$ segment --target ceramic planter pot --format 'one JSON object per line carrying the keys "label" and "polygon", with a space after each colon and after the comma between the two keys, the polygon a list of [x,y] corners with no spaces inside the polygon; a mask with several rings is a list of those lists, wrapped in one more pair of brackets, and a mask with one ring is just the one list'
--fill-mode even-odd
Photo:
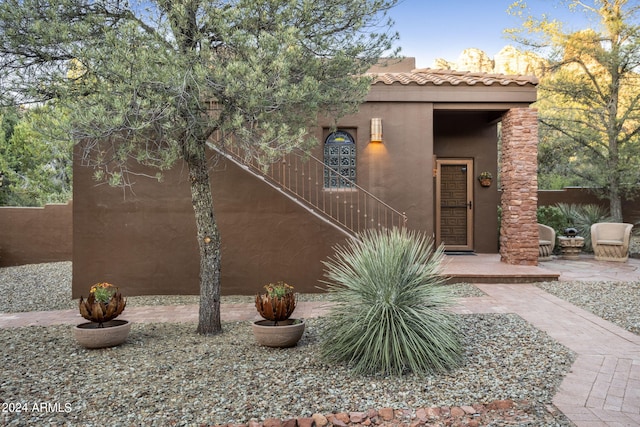
{"label": "ceramic planter pot", "polygon": [[127,338],[131,328],[131,323],[126,320],[116,319],[103,323],[103,327],[99,327],[99,324],[94,322],[88,322],[77,325],[74,329],[74,335],[78,343],[83,347],[92,349],[110,347],[116,346],[122,344]]}
{"label": "ceramic planter pot", "polygon": [[298,319],[286,319],[288,320],[278,321],[276,326],[274,321],[266,320],[255,321],[252,325],[253,332],[256,340],[260,345],[271,347],[291,347],[295,346],[302,336],[304,332],[305,326],[304,320]]}

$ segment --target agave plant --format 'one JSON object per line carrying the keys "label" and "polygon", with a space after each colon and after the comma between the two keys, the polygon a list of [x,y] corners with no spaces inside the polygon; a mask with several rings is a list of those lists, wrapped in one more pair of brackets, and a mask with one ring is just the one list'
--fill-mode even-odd
{"label": "agave plant", "polygon": [[266,292],[262,294],[257,294],[255,300],[255,305],[258,312],[263,318],[276,322],[286,320],[291,316],[295,309],[296,305],[296,295],[293,291],[294,287],[281,281],[276,283],[271,283],[264,286]]}
{"label": "agave plant", "polygon": [[90,290],[89,297],[85,300],[81,296],[79,302],[79,310],[82,317],[90,321],[97,323],[102,327],[103,323],[114,319],[122,313],[126,305],[126,300],[114,285],[105,282],[94,285]]}
{"label": "agave plant", "polygon": [[396,228],[389,230],[364,232],[344,246],[336,246],[335,256],[324,263],[328,297],[334,304],[329,315],[320,354],[326,361],[347,363],[358,374],[401,374],[409,371],[424,373],[448,370],[458,365],[462,357],[462,349],[455,315],[446,309],[454,300],[441,273],[442,248],[434,249],[433,239],[420,233]]}

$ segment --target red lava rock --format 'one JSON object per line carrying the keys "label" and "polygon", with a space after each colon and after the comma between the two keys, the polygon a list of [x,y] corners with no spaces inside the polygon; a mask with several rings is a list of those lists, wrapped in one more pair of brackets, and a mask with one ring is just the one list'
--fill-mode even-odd
{"label": "red lava rock", "polygon": [[366,418],[366,414],[363,412],[352,412],[349,414],[349,418],[350,422],[358,424],[362,423]]}
{"label": "red lava rock", "polygon": [[297,419],[297,423],[298,427],[312,427],[314,426],[314,422],[313,418],[307,417],[302,417],[304,418],[299,418]]}
{"label": "red lava rock", "polygon": [[348,425],[348,424],[337,418],[332,418],[334,419],[330,422],[334,425],[332,426],[343,427],[347,427]]}
{"label": "red lava rock", "polygon": [[438,419],[441,415],[442,413],[441,408],[434,407],[432,408],[427,408],[427,416],[431,419]]}
{"label": "red lava rock", "polygon": [[336,416],[340,414],[330,414],[326,416],[328,423],[339,427],[346,427],[348,422],[348,420],[346,424],[340,417]]}
{"label": "red lava rock", "polygon": [[373,418],[378,416],[378,414],[377,410],[373,409],[368,409],[366,412],[366,417],[369,418]]}
{"label": "red lava rock", "polygon": [[487,410],[505,410],[513,408],[514,404],[515,403],[511,400],[497,400],[490,403],[486,406]]}
{"label": "red lava rock", "polygon": [[477,412],[475,408],[471,406],[462,406],[461,408],[466,414],[471,415],[476,414]]}
{"label": "red lava rock", "polygon": [[450,410],[450,415],[453,417],[460,417],[465,415],[465,411],[459,407],[452,407]]}
{"label": "red lava rock", "polygon": [[282,423],[282,427],[297,427],[298,424],[296,419],[287,419]]}
{"label": "red lava rock", "polygon": [[[339,413],[341,414],[337,414],[327,415],[327,420],[329,420],[329,423],[333,424],[335,426],[341,427],[345,427],[348,425],[349,421],[349,417],[348,415],[344,413]],[[345,414],[347,417],[347,422],[343,422],[344,416]]]}
{"label": "red lava rock", "polygon": [[335,414],[335,418],[341,421],[346,424],[350,422],[350,417],[347,413],[341,412],[343,413],[339,413]]}
{"label": "red lava rock", "polygon": [[269,418],[263,421],[263,427],[282,427],[282,422],[280,419],[274,418]]}
{"label": "red lava rock", "polygon": [[476,427],[488,425],[515,425],[525,420],[528,425],[546,425],[550,418],[559,413],[552,405],[545,405],[537,411],[533,411],[529,402],[506,399],[493,401],[485,405],[477,404],[462,406],[425,407],[414,409],[404,409],[382,408],[378,410],[369,409],[365,412],[343,412],[325,415],[317,413],[309,417],[282,420],[274,418],[265,419],[262,423],[252,420],[244,424],[235,424],[219,425],[214,427],[364,427]]}
{"label": "red lava rock", "polygon": [[379,416],[385,421],[391,421],[394,417],[394,410],[391,408],[383,408],[378,411]]}
{"label": "red lava rock", "polygon": [[424,408],[420,408],[416,410],[416,418],[421,421],[425,421],[426,422],[429,418],[429,416],[427,414],[427,410]]}
{"label": "red lava rock", "polygon": [[314,414],[313,413],[312,418],[317,426],[319,427],[323,427],[327,425],[328,423],[328,418],[321,414]]}

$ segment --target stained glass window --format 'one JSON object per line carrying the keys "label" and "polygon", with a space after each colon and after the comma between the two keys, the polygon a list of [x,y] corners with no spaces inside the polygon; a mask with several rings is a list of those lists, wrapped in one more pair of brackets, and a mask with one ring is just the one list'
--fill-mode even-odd
{"label": "stained glass window", "polygon": [[348,132],[342,131],[337,131],[332,133],[326,138],[324,148],[324,163],[330,168],[326,168],[324,174],[324,188],[351,188],[356,180],[356,145],[354,139]]}

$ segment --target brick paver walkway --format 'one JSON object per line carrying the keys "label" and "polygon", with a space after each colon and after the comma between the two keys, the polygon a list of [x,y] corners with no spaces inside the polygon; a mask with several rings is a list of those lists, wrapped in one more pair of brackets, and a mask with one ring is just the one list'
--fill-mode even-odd
{"label": "brick paver walkway", "polygon": [[[461,299],[454,311],[462,313],[515,313],[577,353],[577,359],[561,385],[552,402],[578,427],[597,427],[640,426],[640,337],[571,304],[547,293],[534,285],[526,284],[477,284],[487,295],[482,297]],[[579,261],[561,261],[540,264],[544,267],[561,273],[560,280],[640,280],[640,260],[631,260],[627,263],[606,263],[583,259]],[[51,312],[0,313],[0,329],[30,325],[76,324],[83,321],[75,309]],[[128,307],[125,318],[135,322],[196,322],[198,314],[197,306],[152,307]],[[253,304],[223,305],[222,320],[248,320],[257,318]],[[322,315],[327,309],[327,305],[322,303],[300,302],[296,311],[296,317],[310,318]],[[499,262],[494,268],[500,268]]]}
{"label": "brick paver walkway", "polygon": [[548,293],[533,285],[525,284],[478,284],[479,288],[489,295],[478,300],[476,305],[473,298],[466,299],[458,309],[462,312],[486,312],[515,313],[578,354],[577,358],[569,373],[563,381],[553,401],[554,405],[579,427],[612,426],[640,426],[640,337]]}
{"label": "brick paver walkway", "polygon": [[[127,307],[125,312],[120,318],[136,323],[179,322],[198,322],[198,305],[181,305],[179,306],[163,306]],[[0,328],[4,328],[28,326],[47,326],[63,324],[77,324],[86,322],[75,309],[69,310],[34,312],[8,313],[0,313]],[[254,304],[223,304],[221,310],[221,317],[222,321],[258,320],[262,318],[256,313]],[[312,318],[320,316],[325,313],[328,308],[326,303],[299,302],[294,313],[295,317],[304,318]]]}

